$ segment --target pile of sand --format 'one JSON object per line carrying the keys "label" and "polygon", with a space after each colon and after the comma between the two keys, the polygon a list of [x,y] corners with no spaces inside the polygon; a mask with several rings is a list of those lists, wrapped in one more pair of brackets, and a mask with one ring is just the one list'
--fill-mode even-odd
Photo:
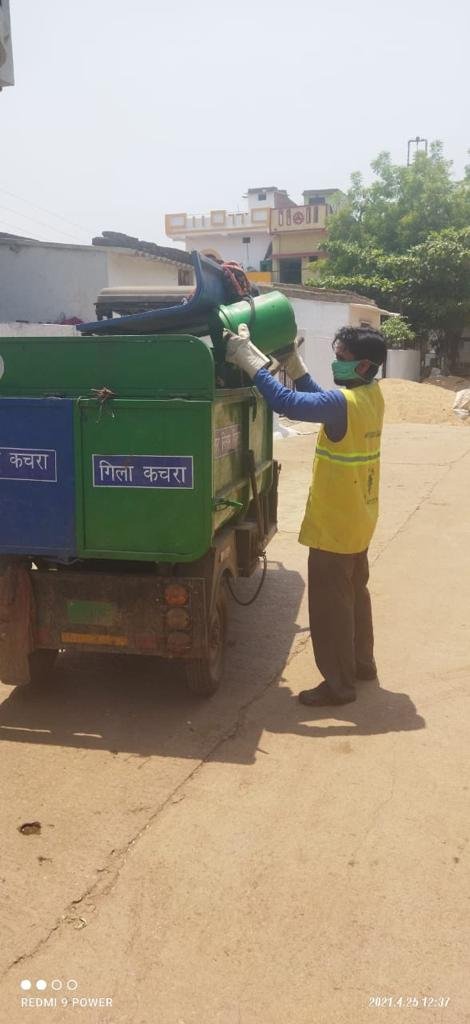
{"label": "pile of sand", "polygon": [[[385,423],[398,423],[402,422],[435,424],[444,423],[462,427],[470,425],[470,417],[462,419],[455,414],[452,408],[455,397],[455,391],[470,386],[465,380],[460,379],[459,387],[450,387],[442,382],[447,378],[440,378],[435,381],[427,381],[420,383],[398,379],[389,378],[380,382],[385,402]],[[434,386],[437,382],[441,386]]]}

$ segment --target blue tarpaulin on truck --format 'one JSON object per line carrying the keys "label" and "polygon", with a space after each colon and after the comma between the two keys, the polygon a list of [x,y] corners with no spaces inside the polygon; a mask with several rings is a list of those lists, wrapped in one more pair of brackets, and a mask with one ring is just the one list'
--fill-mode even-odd
{"label": "blue tarpaulin on truck", "polygon": [[208,313],[218,306],[230,300],[230,289],[222,269],[213,261],[194,251],[191,255],[195,278],[195,290],[193,295],[186,303],[138,313],[129,316],[113,317],[94,322],[80,324],[78,328],[81,334],[108,334],[112,335],[125,334],[129,335],[152,334],[160,332],[187,332],[195,334],[207,333]]}

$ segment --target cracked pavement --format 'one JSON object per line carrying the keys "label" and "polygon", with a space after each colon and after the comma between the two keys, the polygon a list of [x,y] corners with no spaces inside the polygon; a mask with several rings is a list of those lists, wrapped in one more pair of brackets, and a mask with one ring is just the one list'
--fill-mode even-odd
{"label": "cracked pavement", "polygon": [[[429,1018],[453,1024],[469,1021],[467,952],[470,938],[468,849],[470,776],[468,753],[470,655],[468,615],[470,604],[470,428],[389,424],[384,435],[381,520],[371,553],[373,599],[380,684],[362,684],[357,702],[344,708],[315,710],[299,706],[294,695],[319,679],[311,657],[306,600],[306,551],[295,540],[310,476],[313,436],[288,437],[276,445],[281,464],[280,532],[268,548],[269,570],[259,601],[249,610],[232,605],[226,678],[222,691],[206,703],[189,696],[173,666],[121,656],[63,656],[51,685],[36,694],[0,685],[2,943],[0,951],[4,1019],[11,1024],[46,1013],[46,1008],[21,1008],[21,996],[52,996],[51,980],[77,979],[77,992],[56,991],[58,1006],[48,1008],[47,1019],[120,1024],[357,1024],[375,1019],[371,999],[380,996],[449,997],[447,1009],[427,1008]],[[112,1006],[63,1007],[60,998],[112,1000]],[[20,992],[21,979],[47,979],[48,992]],[[40,834],[21,835],[19,825],[37,820]],[[404,1007],[399,1020],[416,1020],[416,1010]],[[254,581],[239,581],[237,589],[247,597]]]}

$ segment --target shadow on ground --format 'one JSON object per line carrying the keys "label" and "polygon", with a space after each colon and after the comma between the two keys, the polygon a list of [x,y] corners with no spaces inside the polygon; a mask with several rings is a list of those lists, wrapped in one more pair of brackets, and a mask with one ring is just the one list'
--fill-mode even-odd
{"label": "shadow on ground", "polygon": [[[256,603],[243,609],[231,601],[225,675],[221,689],[210,699],[195,697],[185,687],[184,667],[174,661],[149,657],[68,653],[60,655],[54,672],[45,686],[36,687],[2,688],[6,696],[0,706],[0,740],[13,742],[109,751],[114,754],[123,753],[145,758],[153,755],[197,759],[218,755],[218,745],[236,726],[241,708],[247,706],[281,675],[299,631],[297,620],[305,582],[299,572],[287,569],[280,562],[269,561],[265,584]],[[254,593],[259,579],[238,580],[234,586],[238,596],[246,600]],[[255,749],[246,754],[250,764],[254,762]],[[221,760],[231,759],[220,747]]]}
{"label": "shadow on ground", "polygon": [[[289,732],[308,737],[325,738],[336,736],[374,735],[392,732],[412,731],[425,728],[425,720],[419,715],[415,706],[407,694],[390,691],[382,688],[378,680],[377,682],[357,684],[357,702],[338,707],[315,709],[300,704],[295,696],[286,688],[280,688],[277,692],[279,702],[272,720],[264,720],[264,726],[267,730],[275,732]],[[321,723],[330,723],[332,719],[337,719],[339,723],[334,725]]]}
{"label": "shadow on ground", "polygon": [[[266,582],[256,606],[241,608],[231,602],[226,671],[222,689],[210,700],[195,697],[186,691],[182,666],[157,658],[122,655],[61,654],[54,674],[44,687],[20,687],[10,691],[0,707],[0,740],[13,742],[106,751],[144,758],[155,756],[218,760],[231,763],[254,763],[262,731],[283,732],[323,739],[333,736],[368,735],[424,728],[424,723],[408,695],[380,689],[377,684],[362,684],[356,703],[335,709],[313,710],[300,705],[290,689],[280,685],[264,703],[245,716],[245,712],[273,683],[282,682],[286,663],[298,646],[309,642],[308,631],[296,622],[304,588],[302,575],[270,561]],[[256,580],[237,584],[237,592],[246,599],[253,590]]]}

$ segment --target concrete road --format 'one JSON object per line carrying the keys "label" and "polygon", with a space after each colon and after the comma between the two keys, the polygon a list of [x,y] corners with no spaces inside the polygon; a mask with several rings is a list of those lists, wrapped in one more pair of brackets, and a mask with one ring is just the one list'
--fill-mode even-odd
{"label": "concrete road", "polygon": [[[51,686],[37,694],[0,685],[1,829],[1,1020],[13,1024],[30,1019],[107,1024],[355,1024],[387,1020],[457,1023],[470,1021],[468,951],[470,947],[469,842],[470,838],[469,699],[470,663],[470,428],[397,425],[386,429],[383,465],[382,516],[372,551],[372,579],[380,684],[363,684],[356,704],[336,710],[303,708],[295,699],[299,690],[320,681],[310,652],[305,589],[306,552],[296,541],[310,473],[314,435],[286,438],[277,445],[282,464],[281,531],[270,546],[268,579],[257,604],[248,610],[233,607],[225,688],[209,702],[196,702],[166,665],[157,672],[153,660],[64,656]],[[40,821],[40,834],[20,834],[18,827]],[[238,585],[246,596],[253,582]]]}

